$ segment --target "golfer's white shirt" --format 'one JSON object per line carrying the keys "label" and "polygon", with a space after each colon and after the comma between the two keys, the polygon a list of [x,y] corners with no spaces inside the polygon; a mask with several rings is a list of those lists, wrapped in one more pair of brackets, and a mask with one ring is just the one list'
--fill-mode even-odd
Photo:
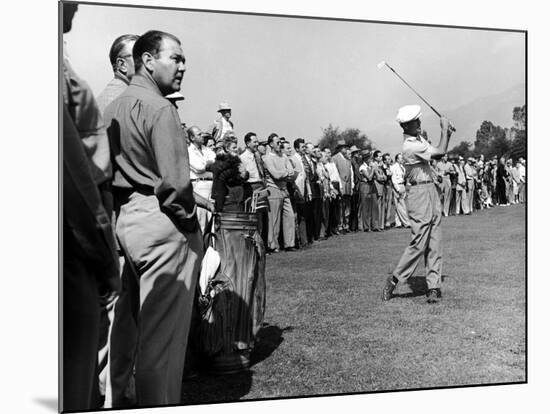
{"label": "golfer's white shirt", "polygon": [[406,174],[405,174],[412,183],[416,182],[431,181],[432,179],[432,174],[430,164],[431,156],[436,149],[422,137],[416,137],[404,134],[403,150],[402,152]]}

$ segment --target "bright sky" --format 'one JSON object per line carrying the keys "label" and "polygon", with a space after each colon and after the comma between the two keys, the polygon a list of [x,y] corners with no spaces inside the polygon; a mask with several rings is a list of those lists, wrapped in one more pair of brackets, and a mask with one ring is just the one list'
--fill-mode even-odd
{"label": "bright sky", "polygon": [[[440,112],[453,109],[477,98],[499,93],[525,82],[524,33],[412,26],[374,23],[242,15],[90,5],[81,5],[73,22],[73,29],[65,38],[73,65],[97,95],[112,77],[108,54],[112,42],[117,36],[127,33],[141,34],[150,29],[166,30],[180,38],[188,62],[181,92],[187,99],[179,105],[180,116],[185,123],[206,129],[217,117],[217,104],[225,100],[232,105],[236,133],[241,140],[247,131],[255,131],[261,139],[274,132],[292,139],[300,137],[316,142],[329,123],[342,128],[359,128],[371,138],[378,148],[395,153],[401,146],[402,138],[399,127],[394,121],[397,110],[402,105],[422,102],[387,68],[378,71],[377,64],[384,59],[392,66]],[[428,131],[431,136],[438,136],[438,131]],[[430,110],[422,103],[424,114]]]}

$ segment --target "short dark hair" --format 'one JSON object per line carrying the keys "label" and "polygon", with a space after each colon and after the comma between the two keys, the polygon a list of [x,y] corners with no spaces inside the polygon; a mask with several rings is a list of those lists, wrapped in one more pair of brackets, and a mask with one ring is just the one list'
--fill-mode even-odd
{"label": "short dark hair", "polygon": [[114,70],[115,68],[116,60],[129,42],[138,40],[139,36],[132,34],[126,34],[120,36],[115,39],[111,47],[109,52],[109,56],[110,62]]}
{"label": "short dark hair", "polygon": [[397,161],[399,156],[403,154],[400,153],[397,153],[394,158],[395,161]]}
{"label": "short dark hair", "polygon": [[389,153],[384,153],[383,155],[383,159],[387,157],[389,157],[391,160],[391,157]]}
{"label": "short dark hair", "polygon": [[293,143],[294,149],[298,150],[300,145],[301,144],[305,144],[305,140],[302,138],[296,138]]}
{"label": "short dark hair", "polygon": [[250,139],[254,136],[257,136],[256,133],[252,132],[248,132],[244,137],[244,143],[247,144],[252,140]]}
{"label": "short dark hair", "polygon": [[381,152],[380,150],[376,150],[375,152],[374,150],[373,157],[374,158],[375,158],[379,156]]}
{"label": "short dark hair", "polygon": [[140,36],[136,41],[133,48],[133,58],[136,72],[143,66],[142,55],[147,52],[152,54],[153,56],[157,57],[161,47],[162,41],[166,38],[172,39],[180,45],[182,44],[177,37],[169,33],[155,30],[151,30]]}
{"label": "short dark hair", "polygon": [[268,145],[272,143],[274,138],[278,138],[278,134],[274,133],[272,133],[268,136],[267,143]]}

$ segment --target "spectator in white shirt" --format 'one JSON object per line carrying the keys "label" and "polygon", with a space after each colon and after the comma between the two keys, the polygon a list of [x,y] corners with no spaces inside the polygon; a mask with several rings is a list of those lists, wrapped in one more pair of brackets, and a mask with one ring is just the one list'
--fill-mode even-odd
{"label": "spectator in white shirt", "polygon": [[[248,173],[248,177],[249,177],[245,186],[245,198],[252,197],[253,191],[260,191],[266,188],[265,181],[265,169],[261,158],[261,154],[258,151],[258,140],[257,135],[253,132],[249,132],[244,136],[244,141],[246,148],[240,156],[241,161],[243,166]],[[268,226],[268,208],[263,208],[264,204],[260,204],[257,211],[258,213],[258,231],[261,236],[265,246],[267,246]]]}
{"label": "spectator in white shirt", "polygon": [[525,201],[525,182],[526,174],[525,167],[524,163],[525,161],[521,156],[518,160],[516,167],[519,174],[520,182],[519,180],[518,189],[518,199],[520,203],[524,203]]}
{"label": "spectator in white shirt", "polygon": [[[211,198],[212,184],[212,173],[209,168],[215,162],[215,153],[209,148],[204,145],[204,135],[197,126],[193,126],[187,129],[188,137],[190,141],[188,148],[189,156],[190,176],[193,187],[193,191],[208,200]],[[207,210],[197,206],[197,216],[201,230],[204,233],[207,224],[211,217],[211,213]]]}
{"label": "spectator in white shirt", "polygon": [[409,220],[406,205],[406,196],[405,177],[404,179],[405,171],[403,164],[403,157],[401,153],[395,155],[395,163],[390,166],[392,188],[395,206],[396,208],[396,227],[409,227]]}

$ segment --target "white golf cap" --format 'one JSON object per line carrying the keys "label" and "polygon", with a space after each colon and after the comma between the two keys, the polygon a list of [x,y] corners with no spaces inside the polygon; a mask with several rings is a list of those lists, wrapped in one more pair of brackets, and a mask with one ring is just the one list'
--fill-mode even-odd
{"label": "white golf cap", "polygon": [[421,118],[422,114],[421,111],[421,107],[418,105],[407,105],[400,108],[396,117],[396,121],[401,124],[415,120]]}
{"label": "white golf cap", "polygon": [[216,112],[226,111],[230,111],[232,109],[230,105],[226,102],[221,102],[218,107],[218,111]]}

